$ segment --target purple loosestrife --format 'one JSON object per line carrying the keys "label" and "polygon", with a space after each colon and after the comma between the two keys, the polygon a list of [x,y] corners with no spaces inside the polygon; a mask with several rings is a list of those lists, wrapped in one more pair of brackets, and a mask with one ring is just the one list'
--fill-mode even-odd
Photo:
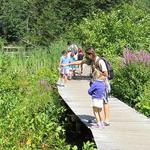
{"label": "purple loosestrife", "polygon": [[130,50],[127,50],[123,52],[123,64],[126,65],[137,63],[141,63],[146,65],[146,66],[150,67],[150,53],[147,52],[143,50],[141,50],[138,52],[134,52]]}

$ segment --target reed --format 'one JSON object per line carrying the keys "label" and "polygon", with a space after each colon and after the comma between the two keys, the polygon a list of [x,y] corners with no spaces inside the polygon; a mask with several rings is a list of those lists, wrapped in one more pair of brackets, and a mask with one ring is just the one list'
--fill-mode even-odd
{"label": "reed", "polygon": [[[16,72],[24,70],[28,72],[32,72],[33,73],[37,71],[38,69],[43,68],[49,68],[53,70],[57,70],[59,62],[59,59],[61,51],[63,48],[65,44],[64,42],[60,42],[58,43],[54,43],[54,44],[50,46],[45,48],[41,47],[34,49],[26,51],[25,50],[25,49],[19,52],[7,53],[1,51],[0,54],[0,58],[5,57],[9,60],[9,70],[14,70],[14,72]],[[2,64],[2,60],[4,59],[0,59],[0,63]]]}

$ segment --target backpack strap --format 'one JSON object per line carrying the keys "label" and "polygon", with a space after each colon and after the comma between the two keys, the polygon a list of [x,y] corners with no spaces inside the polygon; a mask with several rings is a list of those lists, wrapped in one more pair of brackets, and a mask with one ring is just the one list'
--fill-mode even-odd
{"label": "backpack strap", "polygon": [[102,71],[102,67],[100,63],[99,62],[101,58],[99,56],[96,60],[96,61],[93,62],[92,60],[91,65],[91,71],[90,75],[91,79],[91,83],[93,80],[93,73],[95,70],[96,69],[100,71]]}
{"label": "backpack strap", "polygon": [[95,68],[100,71],[102,71],[102,66],[99,62],[101,59],[99,56],[95,63]]}
{"label": "backpack strap", "polygon": [[102,71],[102,67],[100,63],[99,62],[101,58],[99,56],[98,58],[94,63],[93,61],[91,65],[92,69],[92,71],[93,73],[95,69],[100,70],[98,71]]}

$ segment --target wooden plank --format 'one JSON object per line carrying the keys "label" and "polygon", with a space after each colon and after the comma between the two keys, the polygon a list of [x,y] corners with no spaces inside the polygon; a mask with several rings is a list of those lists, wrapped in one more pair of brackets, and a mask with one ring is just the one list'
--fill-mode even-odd
{"label": "wooden plank", "polygon": [[15,46],[3,46],[2,49],[4,52],[11,53],[17,52],[21,49],[23,49],[23,47]]}
{"label": "wooden plank", "polygon": [[12,46],[3,46],[3,49],[20,49],[24,47]]}
{"label": "wooden plank", "polygon": [[91,126],[88,122],[87,123],[88,119],[95,117],[93,115],[91,104],[91,99],[89,95],[88,96],[87,91],[89,87],[89,81],[87,80],[72,80],[67,83],[65,87],[58,87],[58,91],[59,93],[68,105],[81,120],[92,132],[94,139],[99,150],[149,150],[150,148],[150,119],[139,113],[122,102],[116,98],[110,97],[110,102],[111,126],[104,127],[106,128],[104,129],[93,129],[89,126]]}

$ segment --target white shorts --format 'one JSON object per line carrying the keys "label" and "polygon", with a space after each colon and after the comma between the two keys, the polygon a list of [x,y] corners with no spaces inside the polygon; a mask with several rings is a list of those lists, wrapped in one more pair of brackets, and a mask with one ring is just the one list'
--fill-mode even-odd
{"label": "white shorts", "polygon": [[60,71],[61,74],[64,75],[68,75],[69,73],[69,68],[64,68],[62,67]]}
{"label": "white shorts", "polygon": [[92,106],[94,107],[103,108],[103,99],[98,99],[94,98],[96,99],[92,99]]}

